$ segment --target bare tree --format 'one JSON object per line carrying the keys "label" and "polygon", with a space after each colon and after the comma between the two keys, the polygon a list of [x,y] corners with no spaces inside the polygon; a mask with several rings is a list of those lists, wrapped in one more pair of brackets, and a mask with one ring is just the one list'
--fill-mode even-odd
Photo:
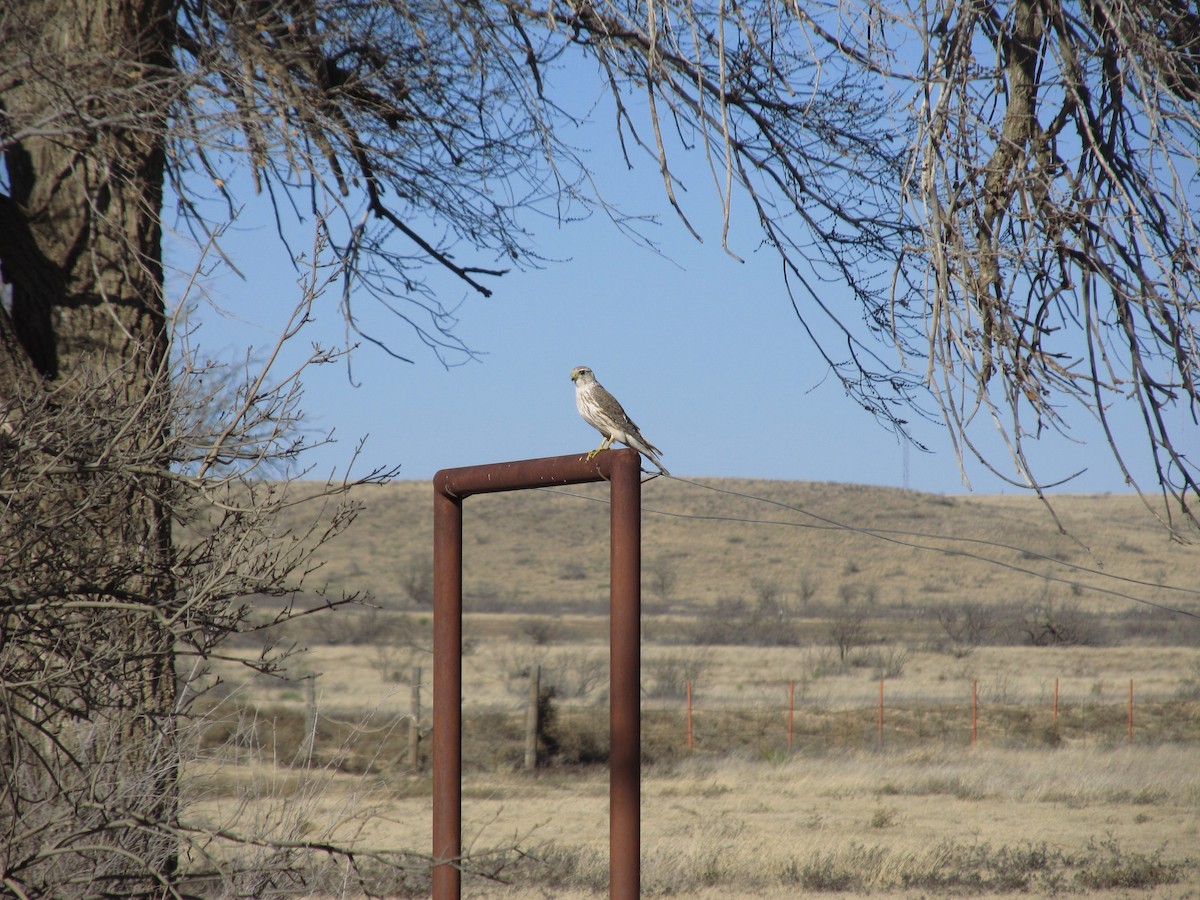
{"label": "bare tree", "polygon": [[984,7],[940,2],[924,6],[912,22],[923,43],[913,109],[918,128],[905,192],[924,238],[913,250],[927,266],[925,310],[929,377],[951,429],[977,454],[966,427],[978,416],[1001,426],[1022,485],[1042,489],[1026,454],[1031,441],[1046,428],[1068,431],[1079,415],[1097,417],[1123,473],[1133,481],[1125,460],[1132,435],[1118,434],[1109,418],[1112,404],[1136,403],[1144,425],[1140,432],[1162,488],[1194,523],[1198,463],[1187,452],[1195,442],[1200,354],[1200,279],[1196,181],[1200,130],[1200,68],[1197,64],[1200,16],[1190,5],[1126,0],[1083,4],[1057,0],[1017,0]]}
{"label": "bare tree", "polygon": [[[626,159],[646,158],[661,173],[666,200],[692,234],[699,219],[681,200],[679,158],[696,149],[708,164],[724,248],[735,203],[748,204],[780,260],[793,305],[822,356],[856,402],[902,433],[910,415],[942,415],[961,446],[978,453],[970,428],[982,417],[1003,423],[1019,483],[1041,490],[1025,451],[1045,427],[1067,431],[1079,414],[1098,417],[1121,464],[1124,448],[1108,421],[1109,403],[1134,398],[1162,489],[1190,516],[1198,481],[1177,423],[1197,410],[1196,59],[1197,13],[1173,3],[1022,1],[984,6],[940,2],[897,9],[879,2],[656,3],[411,0],[29,0],[0,8],[0,261],[5,289],[0,316],[4,584],[4,772],[42,771],[41,795],[10,779],[2,802],[6,836],[28,846],[27,799],[59,796],[58,811],[93,809],[76,801],[88,780],[49,777],[99,756],[126,775],[100,804],[113,844],[104,864],[146,893],[166,890],[174,875],[178,645],[210,656],[237,621],[237,591],[276,590],[304,559],[276,546],[253,578],[222,563],[221,533],[268,534],[259,517],[284,501],[256,476],[271,459],[294,459],[296,402],[289,375],[246,379],[214,431],[192,423],[198,389],[173,366],[162,248],[164,197],[171,187],[177,222],[203,252],[237,266],[222,231],[240,205],[230,185],[244,172],[280,217],[305,220],[330,250],[347,330],[403,359],[414,342],[450,362],[468,355],[438,294],[438,275],[486,296],[508,267],[540,265],[527,212],[563,221],[598,209],[636,237],[636,220],[609,206],[564,133],[605,92]],[[4,876],[33,894],[66,892],[74,873],[96,870],[88,822],[75,858],[67,847]],[[410,341],[382,339],[359,324],[370,301],[407,323]],[[35,695],[19,695],[40,658],[53,676]],[[817,338],[818,316],[831,318],[843,339]],[[851,301],[836,301],[822,283],[843,284]],[[50,550],[61,535],[73,544],[60,558]]]}
{"label": "bare tree", "polygon": [[644,567],[647,585],[661,603],[665,604],[673,597],[677,587],[679,578],[678,569],[673,559],[664,553],[655,557]]}
{"label": "bare tree", "polygon": [[400,573],[398,577],[399,585],[411,603],[420,606],[427,606],[432,603],[433,593],[433,567],[432,556],[427,553],[410,554],[406,567]]}
{"label": "bare tree", "polygon": [[[348,329],[397,356],[405,349],[361,330],[359,305],[376,299],[446,361],[470,351],[459,343],[429,273],[444,273],[485,296],[508,266],[540,264],[519,213],[530,208],[563,220],[593,208],[632,224],[591,189],[589,173],[557,127],[569,121],[566,53],[613,92],[620,138],[628,151],[648,150],[678,211],[670,153],[698,138],[713,156],[726,218],[734,180],[780,186],[827,241],[845,249],[837,263],[850,275],[865,231],[892,227],[858,209],[857,191],[841,185],[835,201],[811,175],[827,167],[894,181],[896,155],[848,126],[871,121],[872,92],[853,83],[802,102],[789,83],[818,71],[810,52],[775,54],[773,32],[797,27],[785,6],[768,5],[748,19],[739,11],[664,7],[660,13],[617,4],[535,7],[514,3],[173,0],[31,0],[0,11],[0,148],[7,164],[0,185],[0,262],[8,294],[0,315],[0,388],[11,445],[28,467],[6,469],[7,509],[5,559],[25,561],[8,597],[14,610],[39,612],[41,631],[20,630],[7,644],[12,685],[43,654],[72,674],[11,713],[6,748],[26,747],[13,772],[37,757],[47,774],[83,752],[66,743],[49,756],[37,742],[73,720],[111,729],[106,747],[132,787],[104,809],[113,842],[107,861],[129,879],[122,890],[155,892],[174,878],[172,753],[179,698],[173,674],[179,640],[189,637],[200,655],[213,654],[238,617],[223,619],[197,597],[233,601],[236,590],[200,590],[223,572],[220,554],[181,543],[183,528],[200,528],[188,504],[207,504],[214,538],[278,502],[272,488],[253,478],[267,458],[296,449],[256,438],[255,428],[296,414],[286,403],[259,420],[265,383],[253,378],[198,454],[181,452],[176,440],[203,434],[178,416],[192,390],[172,371],[162,249],[163,199],[170,186],[178,222],[206,252],[237,266],[222,231],[239,206],[229,186],[241,169],[284,217],[309,219],[339,265],[342,310]],[[27,800],[41,796],[48,816],[74,809],[81,780],[48,784],[41,795],[9,783],[4,819],[22,847]],[[29,540],[49,540],[72,524],[80,529],[74,572],[104,573],[62,580],[47,549],[39,558]],[[36,853],[12,882],[39,893],[65,887]],[[248,592],[298,561],[277,547],[277,567],[239,586]],[[55,858],[60,871],[97,868],[63,847]],[[644,90],[650,117],[637,123],[625,99]],[[83,681],[89,654],[112,676]],[[35,489],[48,473],[61,480],[55,492]],[[146,791],[134,779],[151,771],[159,782]]]}
{"label": "bare tree", "polygon": [[[1188,450],[1200,436],[1200,273],[1196,183],[1200,141],[1200,12],[1167,2],[1019,0],[982,6],[949,2],[894,4],[840,0],[830,3],[785,2],[738,6],[585,4],[566,19],[609,73],[641,85],[650,120],[647,140],[675,205],[667,123],[682,123],[711,159],[725,220],[733,201],[752,203],[769,243],[780,252],[796,312],[805,323],[824,313],[844,332],[845,342],[813,341],[853,399],[903,433],[908,415],[934,413],[943,419],[961,456],[973,455],[1002,477],[1042,495],[1046,480],[1031,463],[1030,448],[1038,438],[1096,420],[1129,483],[1138,486],[1126,458],[1135,453],[1150,456],[1168,525],[1176,509],[1196,525],[1197,462]],[[1110,419],[1113,405],[1135,403],[1143,424],[1134,434],[1120,434]],[[830,301],[819,281],[842,281],[859,303],[849,310]],[[998,427],[1006,450],[996,459],[976,440],[977,430]]]}
{"label": "bare tree", "polygon": [[[296,431],[301,371],[337,357],[319,349],[297,370],[279,377],[268,368],[234,374],[200,363],[185,350],[157,376],[173,388],[130,399],[123,373],[77,372],[68,390],[15,391],[6,397],[0,418],[0,865],[7,887],[20,895],[86,896],[115,891],[162,893],[174,882],[180,852],[216,839],[179,807],[176,786],[194,704],[212,682],[206,668],[229,636],[355,601],[355,596],[329,596],[306,585],[315,551],[347,528],[359,508],[348,496],[352,486],[382,481],[388,472],[314,487],[297,484],[295,462],[305,446]],[[170,518],[170,553],[153,544],[155,531],[130,533],[130,508],[161,508]],[[311,281],[281,342],[295,340],[322,285]],[[287,653],[268,647],[248,665],[266,673],[280,669]],[[257,476],[264,468],[276,477],[267,483]],[[193,865],[188,877],[206,875]]]}
{"label": "bare tree", "polygon": [[1043,591],[1040,597],[1027,603],[1022,614],[1019,629],[1032,646],[1077,645],[1091,645],[1098,642],[1095,616],[1083,609],[1076,600],[1057,600],[1048,589]]}
{"label": "bare tree", "polygon": [[973,648],[982,644],[990,638],[995,628],[995,611],[990,606],[975,602],[963,601],[958,603],[946,603],[935,606],[932,611],[949,642],[951,651],[957,655],[966,655]]}
{"label": "bare tree", "polygon": [[799,599],[800,604],[802,608],[807,608],[810,602],[820,589],[820,585],[819,580],[808,571],[801,571],[796,579],[795,592]]}
{"label": "bare tree", "polygon": [[828,634],[831,642],[837,649],[840,662],[844,665],[849,654],[854,648],[864,643],[867,636],[867,622],[865,613],[859,608],[847,606],[831,618],[828,624]]}

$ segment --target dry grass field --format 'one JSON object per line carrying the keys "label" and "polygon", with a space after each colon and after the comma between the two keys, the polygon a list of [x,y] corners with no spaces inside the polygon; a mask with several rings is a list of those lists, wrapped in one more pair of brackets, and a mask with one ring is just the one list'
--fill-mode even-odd
{"label": "dry grass field", "polygon": [[[1200,620],[1170,610],[1200,611],[1200,547],[1172,540],[1136,497],[1064,495],[1054,501],[1065,535],[1037,501],[1011,497],[947,497],[849,485],[656,479],[644,486],[643,887],[645,894],[699,897],[1045,895],[1200,897]],[[226,661],[185,787],[189,813],[230,830],[352,845],[365,852],[358,871],[330,893],[427,894],[431,812],[427,743],[417,771],[407,765],[408,721],[414,666],[430,673],[430,485],[397,483],[364,493],[361,517],[315,577],[334,591],[371,591],[375,605],[301,618],[270,639],[296,646],[285,678],[253,677]],[[463,893],[478,897],[592,897],[607,891],[607,512],[603,487],[469,498],[465,503],[464,842],[472,854]],[[540,737],[543,764],[534,774],[521,771],[529,672],[538,663],[550,718]],[[312,675],[319,727],[310,767],[297,765],[308,702],[306,675]],[[411,851],[404,875],[371,866],[372,851]],[[684,684],[693,692],[693,746],[686,746]],[[879,680],[885,691],[884,746],[877,744]],[[1135,684],[1134,741],[1127,743],[1129,681]],[[786,727],[789,683],[795,698],[792,752]],[[978,698],[977,742],[971,743],[971,687]],[[263,648],[248,640],[233,651],[253,659]]]}
{"label": "dry grass field", "polygon": [[[1200,843],[1200,769],[1195,748],[1159,746],[1125,749],[1002,750],[801,756],[773,763],[739,758],[699,758],[645,772],[642,809],[643,885],[647,895],[751,897],[808,894],[937,895],[1078,893],[1173,897],[1197,896],[1197,847]],[[464,844],[473,854],[473,866],[490,877],[464,879],[466,896],[555,897],[603,895],[607,884],[607,779],[602,768],[522,775],[510,771],[472,775],[464,785]],[[238,766],[209,772],[197,780],[205,814],[220,822],[245,822],[236,780],[258,776],[271,790],[256,787],[253,815],[291,825],[307,840],[353,843],[363,848],[428,848],[431,817],[428,780],[323,774],[309,792],[277,773]],[[401,890],[419,895],[428,883],[419,865]]]}

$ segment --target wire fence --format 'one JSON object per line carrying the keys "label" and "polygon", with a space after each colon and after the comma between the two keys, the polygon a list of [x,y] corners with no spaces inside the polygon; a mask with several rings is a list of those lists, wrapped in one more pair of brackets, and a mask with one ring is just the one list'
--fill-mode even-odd
{"label": "wire fence", "polygon": [[[643,697],[641,708],[641,745],[643,764],[667,763],[695,756],[736,756],[773,761],[796,755],[848,752],[969,751],[973,747],[1052,749],[1059,746],[1110,747],[1200,743],[1200,693],[1143,691],[1132,678],[1098,696],[1092,689],[1062,688],[1057,678],[1042,691],[1025,695],[1011,689],[998,693],[974,680],[940,688],[936,694],[914,690],[891,680],[868,685],[855,696],[834,701],[805,695],[800,682],[782,682],[742,702],[732,700],[727,689],[706,697],[703,682],[686,682],[678,696]],[[292,766],[329,765],[352,772],[427,772],[431,763],[429,687],[415,666],[410,691],[391,708],[375,708],[368,717],[359,709],[325,707],[310,682],[302,703],[268,710],[232,706],[210,722],[203,744],[226,759],[253,760],[281,753]],[[463,700],[463,765],[477,771],[608,763],[610,711],[601,698],[587,704],[562,702],[539,681],[535,666],[524,699],[501,705],[471,703],[469,688]]]}
{"label": "wire fence", "polygon": [[[920,747],[951,749],[976,746],[1039,747],[1200,742],[1200,698],[1139,696],[1133,679],[1128,680],[1117,698],[1097,698],[1062,692],[1057,678],[1052,692],[1034,697],[985,698],[975,680],[962,685],[961,698],[909,694],[882,680],[873,687],[870,702],[846,703],[814,702],[800,697],[795,681],[779,685],[779,702],[744,705],[705,702],[690,680],[682,697],[669,702],[661,699],[644,703],[642,713],[643,753],[648,762],[690,754],[740,754],[770,758],[795,753],[876,750],[902,750]],[[605,747],[606,710],[594,707],[564,706],[554,708],[551,721],[541,726],[548,758],[587,762],[587,749]]]}

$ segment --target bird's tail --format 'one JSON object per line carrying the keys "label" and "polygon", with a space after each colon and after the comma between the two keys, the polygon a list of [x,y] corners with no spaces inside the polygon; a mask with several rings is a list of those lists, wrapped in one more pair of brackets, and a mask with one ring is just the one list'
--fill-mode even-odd
{"label": "bird's tail", "polygon": [[643,442],[634,447],[653,463],[663,475],[670,476],[670,473],[662,463],[659,457],[660,450],[647,442]]}

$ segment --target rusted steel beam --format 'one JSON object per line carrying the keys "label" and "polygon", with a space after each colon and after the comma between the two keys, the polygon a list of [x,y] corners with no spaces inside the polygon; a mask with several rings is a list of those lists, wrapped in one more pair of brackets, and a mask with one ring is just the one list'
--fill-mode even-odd
{"label": "rusted steel beam", "polygon": [[437,900],[457,900],[461,894],[461,762],[462,502],[469,495],[607,480],[611,481],[610,764],[610,897],[631,900],[640,894],[640,457],[633,449],[602,452],[590,460],[583,455],[538,459],[442,470],[434,477],[434,569],[433,836],[433,897]]}
{"label": "rusted steel beam", "polygon": [[636,900],[640,894],[640,660],[641,506],[640,457],[636,454],[613,460],[611,472],[610,576],[610,897],[614,900]]}
{"label": "rusted steel beam", "polygon": [[552,486],[595,482],[610,479],[613,465],[620,460],[632,459],[636,471],[640,470],[640,457],[636,451],[622,449],[603,452],[590,460],[585,455],[553,457],[440,470],[434,477],[434,492],[461,499],[471,495]]}
{"label": "rusted steel beam", "polygon": [[432,775],[433,799],[433,857],[432,896],[441,900],[460,897],[461,817],[461,670],[462,628],[462,500],[435,489],[434,507],[434,611]]}

